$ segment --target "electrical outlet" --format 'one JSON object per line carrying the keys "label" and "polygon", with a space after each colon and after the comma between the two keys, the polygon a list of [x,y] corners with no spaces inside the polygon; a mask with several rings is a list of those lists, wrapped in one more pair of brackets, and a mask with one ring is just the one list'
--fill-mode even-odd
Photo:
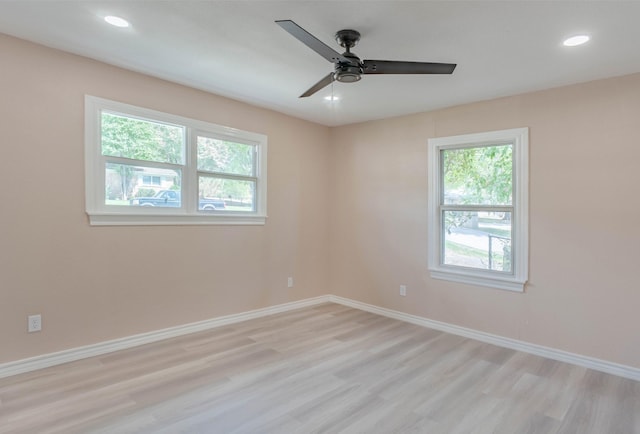
{"label": "electrical outlet", "polygon": [[293,286],[293,277],[288,277],[288,279],[287,284],[288,288],[292,288]]}
{"label": "electrical outlet", "polygon": [[406,296],[406,293],[407,289],[406,285],[400,285],[400,295],[402,296]]}
{"label": "electrical outlet", "polygon": [[42,315],[39,314],[35,315],[29,315],[28,318],[28,333],[41,331],[42,325],[42,321],[41,316]]}

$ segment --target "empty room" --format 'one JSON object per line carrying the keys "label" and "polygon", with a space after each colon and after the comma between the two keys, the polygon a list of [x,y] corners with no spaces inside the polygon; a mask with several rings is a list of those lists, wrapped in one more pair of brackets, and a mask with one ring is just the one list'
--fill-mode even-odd
{"label": "empty room", "polygon": [[41,1],[7,0],[0,2],[0,194],[0,433],[461,433],[538,433],[639,434],[640,430],[640,282],[635,272],[640,260],[640,140],[640,58],[638,54],[640,1]]}

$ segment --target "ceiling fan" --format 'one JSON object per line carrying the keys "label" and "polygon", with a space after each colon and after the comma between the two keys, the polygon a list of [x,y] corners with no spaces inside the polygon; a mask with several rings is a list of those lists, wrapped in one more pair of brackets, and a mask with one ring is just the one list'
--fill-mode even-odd
{"label": "ceiling fan", "polygon": [[340,46],[344,47],[346,51],[342,55],[325,44],[291,20],[279,20],[275,23],[310,48],[335,65],[335,70],[323,78],[302,94],[300,98],[310,96],[336,80],[340,82],[349,83],[359,81],[362,74],[452,74],[457,65],[449,63],[415,62],[378,60],[362,60],[350,50],[356,45],[360,38],[360,33],[355,30],[347,29],[338,31],[334,36]]}

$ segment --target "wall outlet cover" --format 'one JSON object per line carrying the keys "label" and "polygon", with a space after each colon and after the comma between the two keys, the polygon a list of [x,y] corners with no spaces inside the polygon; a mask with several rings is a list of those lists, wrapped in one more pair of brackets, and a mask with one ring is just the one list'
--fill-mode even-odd
{"label": "wall outlet cover", "polygon": [[39,314],[35,315],[29,315],[28,318],[28,333],[41,331],[42,325],[42,321],[41,316],[42,315]]}

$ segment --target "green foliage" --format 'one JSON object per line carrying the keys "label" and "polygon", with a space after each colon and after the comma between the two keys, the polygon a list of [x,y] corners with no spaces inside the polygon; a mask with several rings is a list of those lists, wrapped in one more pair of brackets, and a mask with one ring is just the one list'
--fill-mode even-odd
{"label": "green foliage", "polygon": [[156,191],[154,189],[150,188],[141,188],[136,192],[135,197],[153,197],[156,193]]}
{"label": "green foliage", "polygon": [[[184,127],[154,122],[103,112],[101,125],[102,155],[125,158],[133,160],[178,164],[184,164]],[[215,174],[224,174],[254,177],[255,155],[255,146],[205,137],[198,137],[197,147],[198,171],[211,172],[211,176],[200,176],[200,197],[231,199],[241,204],[252,203],[255,186],[253,181],[230,179],[215,176]],[[107,163],[108,169],[118,174],[119,184],[107,186],[107,198],[127,201],[132,195],[141,168],[135,164]],[[136,196],[153,196],[155,192],[140,188]],[[169,189],[180,190],[180,179],[177,175]]]}
{"label": "green foliage", "polygon": [[139,160],[178,164],[182,164],[183,160],[184,134],[184,129],[181,127],[142,120],[106,113],[102,113],[102,155],[107,155]]}
{"label": "green foliage", "polygon": [[472,222],[474,217],[478,218],[477,217],[477,213],[473,212],[459,211],[447,211],[444,213],[445,227],[447,233],[451,233],[452,228],[461,227],[468,223],[468,222]]}
{"label": "green foliage", "polygon": [[500,205],[510,205],[512,198],[512,145],[496,145],[470,148],[454,149],[443,151],[443,165],[445,197],[449,203]]}
{"label": "green foliage", "polygon": [[[512,200],[512,174],[513,168],[512,145],[495,145],[456,149],[442,150],[443,166],[443,179],[446,204],[500,205],[510,205]],[[465,225],[477,218],[477,213],[464,211],[450,211],[445,214],[445,227],[448,233],[453,228]]]}
{"label": "green foliage", "polygon": [[198,169],[205,171],[249,176],[253,176],[254,154],[255,148],[251,145],[226,141],[205,137],[198,137],[197,155],[198,157]]}
{"label": "green foliage", "polygon": [[[197,152],[199,170],[216,173],[249,176],[253,176],[255,152],[255,147],[251,145],[226,141],[205,137],[198,137]],[[253,182],[208,176],[200,178],[200,195],[206,197],[214,197],[244,201],[251,200],[253,196]]]}
{"label": "green foliage", "polygon": [[[183,163],[184,135],[184,128],[176,126],[153,122],[107,113],[102,113],[101,132],[102,155],[121,157],[136,160],[181,164]],[[119,164],[111,164],[110,167],[120,176],[122,199],[127,200],[131,195],[136,179],[136,170],[134,166]]]}

